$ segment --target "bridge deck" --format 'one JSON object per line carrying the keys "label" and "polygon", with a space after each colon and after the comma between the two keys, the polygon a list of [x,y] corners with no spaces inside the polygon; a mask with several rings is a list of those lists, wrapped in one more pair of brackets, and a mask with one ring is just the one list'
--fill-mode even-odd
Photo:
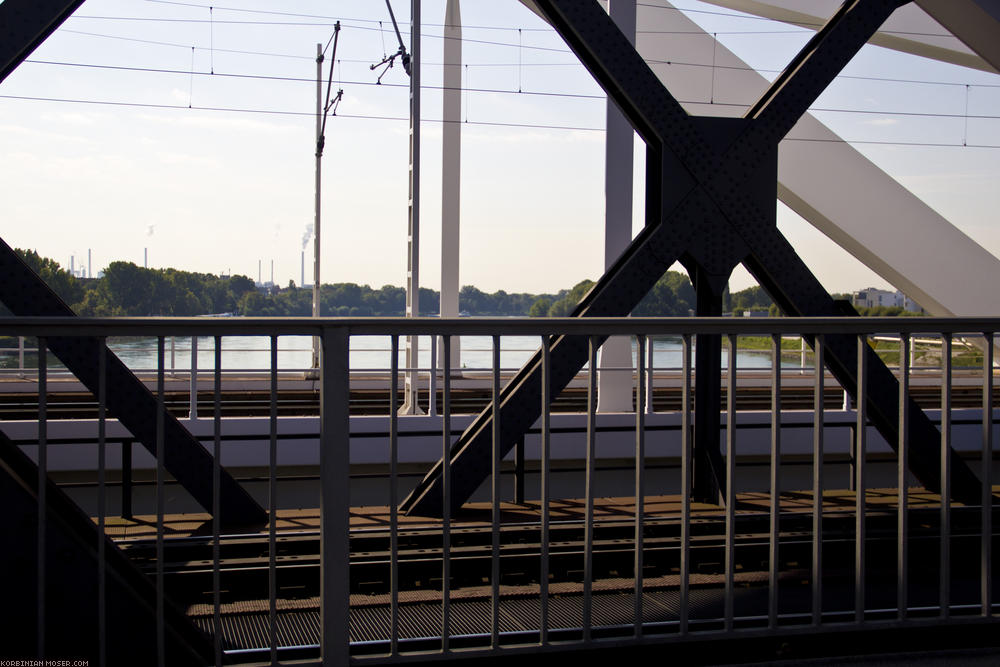
{"label": "bridge deck", "polygon": [[[278,511],[276,631],[283,658],[314,655],[319,642],[319,510],[307,508]],[[241,660],[259,660],[269,641],[267,526],[256,531],[221,537],[220,575],[224,591],[220,610],[225,649]],[[631,497],[595,498],[594,565],[590,605],[595,636],[631,635],[635,621],[634,536],[635,499]],[[441,521],[433,518],[399,516],[398,639],[403,650],[433,650],[441,645]],[[351,638],[355,654],[387,651],[393,600],[389,588],[389,512],[387,507],[351,508]],[[502,643],[537,642],[541,610],[539,573],[539,502],[504,503],[501,509],[501,578],[498,593]],[[452,576],[450,633],[453,647],[489,643],[492,607],[489,568],[491,531],[489,503],[470,503],[450,525]],[[681,499],[675,495],[648,496],[644,503],[644,561],[640,612],[645,634],[678,633],[682,597],[679,570]],[[584,604],[582,554],[585,502],[580,499],[551,500],[548,611],[550,640],[579,638]],[[205,632],[215,632],[210,591],[212,522],[206,514],[172,514],[164,517],[165,571],[174,600]],[[767,548],[769,493],[739,493],[734,524],[733,627],[766,627],[769,578]],[[691,503],[687,610],[691,630],[720,628],[725,616],[724,509],[713,504]],[[810,491],[788,491],[781,494],[778,582],[780,624],[791,626],[810,623],[812,592],[811,558],[813,497]],[[855,493],[846,489],[823,493],[823,622],[849,621],[854,618]],[[870,489],[865,496],[867,567],[866,619],[892,618],[895,614],[896,546],[898,496],[895,489]],[[940,495],[914,487],[907,498],[911,516],[909,594],[912,617],[937,616]],[[978,614],[978,508],[953,506],[951,614]],[[144,570],[154,572],[155,515],[107,519],[107,531]]]}

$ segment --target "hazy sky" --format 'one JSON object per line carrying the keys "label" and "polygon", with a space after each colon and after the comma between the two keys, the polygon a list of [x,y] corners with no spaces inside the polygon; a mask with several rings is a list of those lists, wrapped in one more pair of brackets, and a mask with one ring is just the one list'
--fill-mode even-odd
{"label": "hazy sky", "polygon": [[[384,3],[373,0],[229,3],[90,0],[0,86],[0,204],[5,242],[53,257],[66,266],[75,254],[78,268],[92,248],[94,273],[113,260],[141,261],[148,246],[150,266],[257,276],[259,260],[267,281],[272,259],[277,283],[300,280],[300,251],[313,216],[316,44],[328,42],[335,18],[342,22],[334,81],[345,91],[338,115],[328,120],[323,185],[323,281],[405,284],[407,191],[407,77],[397,64],[378,85],[369,66],[397,48]],[[603,265],[604,95],[557,36],[516,0],[464,0],[466,62],[463,137],[461,282],[489,290],[549,292],[601,274]],[[857,143],[861,151],[995,255],[999,255],[1000,149],[963,147],[962,143],[1000,146],[1000,77],[867,46],[844,73],[906,81],[841,78],[817,101],[818,117],[847,140],[896,142],[888,145]],[[440,70],[444,0],[424,0],[422,285],[438,288],[440,252]],[[770,79],[812,34],[804,30],[740,16],[691,0],[677,6]],[[828,289],[836,292],[885,283],[779,204],[779,225]],[[392,3],[408,40],[409,1]],[[745,287],[749,278],[736,274],[733,288]]]}

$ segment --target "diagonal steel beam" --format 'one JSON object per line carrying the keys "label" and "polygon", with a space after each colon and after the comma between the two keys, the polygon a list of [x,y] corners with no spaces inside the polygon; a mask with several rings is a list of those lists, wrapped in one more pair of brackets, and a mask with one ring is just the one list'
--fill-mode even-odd
{"label": "diagonal steel beam", "polygon": [[6,0],[0,4],[0,83],[84,2],[82,0]]}
{"label": "diagonal steel beam", "polygon": [[[4,434],[0,432],[0,529],[6,540],[0,554],[0,571],[4,571],[4,599],[20,601],[17,607],[3,610],[3,651],[10,656],[37,656],[39,633],[37,562],[45,567],[44,637],[50,655],[66,654],[97,659],[101,656],[97,597],[104,594],[109,628],[105,650],[107,665],[155,664],[157,644],[156,586],[151,577],[146,576],[110,538],[100,532],[95,520],[80,509],[79,505],[51,480],[46,480],[43,508],[36,465]],[[163,609],[164,642],[169,664],[212,664],[212,641],[169,599]],[[40,551],[38,538],[39,514],[44,509],[44,551]],[[48,661],[4,660],[11,664],[41,664]],[[104,574],[104,590],[99,590],[101,569]],[[99,544],[104,548],[102,562]],[[69,664],[54,660],[50,664]]]}
{"label": "diagonal steel beam", "polygon": [[[777,230],[773,235],[754,246],[745,266],[787,316],[838,317],[843,313],[784,237]],[[894,449],[898,449],[899,407],[899,382],[870,346],[867,350],[868,382],[867,412],[872,423]],[[940,466],[941,438],[938,429],[911,396],[908,401],[909,457],[910,470],[929,490],[940,491]],[[857,336],[826,335],[824,339],[827,366],[840,384],[856,399],[857,375]],[[949,454],[952,477],[952,497],[966,504],[979,504],[981,484],[965,461],[952,449]],[[812,346],[814,342],[807,337],[807,342]]]}
{"label": "diagonal steel beam", "polygon": [[748,111],[745,117],[760,121],[753,125],[753,132],[762,134],[761,140],[773,145],[780,141],[840,72],[895,10],[911,0],[848,0],[806,44],[761,97]]}
{"label": "diagonal steel beam", "polygon": [[[155,456],[156,446],[157,400],[141,381],[110,351],[107,355],[107,405],[110,412]],[[165,468],[194,498],[206,511],[211,512],[213,505],[213,459],[198,440],[170,413],[164,415]],[[0,300],[17,316],[74,316],[73,311],[21,259],[5,242],[0,239]],[[98,353],[103,341],[90,337],[47,338],[49,348],[91,392],[97,395],[99,378]],[[221,470],[220,517],[226,526],[235,527],[266,523],[266,513],[226,470]]]}
{"label": "diagonal steel beam", "polygon": [[[7,0],[0,3],[0,79],[2,81],[69,16],[82,4],[84,0]],[[114,354],[107,354],[108,408],[155,457],[156,451],[156,400],[152,394]],[[6,243],[0,239],[0,299],[15,315],[74,316],[73,311],[26,265]],[[212,459],[198,441],[172,415],[166,414],[164,440],[167,444],[164,454],[166,468],[207,512],[212,509]],[[103,343],[96,338],[52,338],[48,343],[53,352],[87,388],[96,394],[98,381],[98,351]],[[221,519],[228,526],[252,525],[266,522],[266,513],[228,473],[222,470],[220,491]]]}
{"label": "diagonal steel beam", "polygon": [[[664,268],[681,258],[679,249],[689,244],[688,230],[680,225],[656,224],[645,227],[623,254],[587,295],[574,312],[573,316],[614,316],[631,311],[663,274]],[[500,400],[500,451],[505,454],[541,414],[542,356],[539,350],[502,389]],[[488,407],[470,425],[452,448],[451,507],[457,510],[490,474],[493,409]],[[588,359],[588,337],[558,336],[551,341],[550,395],[554,397],[574,378]],[[400,506],[404,511],[425,515],[439,515],[443,506],[439,481],[443,464],[439,460]],[[679,220],[691,217],[711,204],[700,190],[693,190],[676,208],[675,215]]]}
{"label": "diagonal steel beam", "polygon": [[[626,315],[650,288],[649,276],[661,274],[674,260],[686,255],[691,264],[718,275],[742,261],[759,270],[769,291],[783,296],[776,300],[790,313],[836,315],[834,303],[802,263],[788,258],[787,242],[776,230],[773,202],[775,198],[777,144],[805,110],[895,8],[904,3],[899,0],[848,0],[831,20],[799,54],[739,127],[709,119],[689,118],[596,3],[565,0],[538,0],[536,4],[644,137],[663,157],[660,169],[647,172],[660,181],[646,186],[660,191],[648,199],[662,206],[661,213],[583,300],[573,316]],[[536,355],[502,392],[500,452],[504,455],[540,413],[540,355]],[[463,480],[451,493],[456,509],[489,474],[492,413],[483,412],[453,447],[451,457],[455,480]],[[939,460],[930,450],[938,432],[924,415],[910,420],[912,439],[921,442],[910,461],[913,472],[931,489],[938,483]],[[586,362],[584,339],[558,338],[551,346],[554,396]],[[428,515],[440,513],[439,462],[404,503],[405,510]],[[870,403],[892,403],[898,387],[889,370],[875,358]],[[847,345],[836,341],[829,349],[828,361],[844,384],[854,388],[854,365]],[[897,442],[891,407],[871,404],[876,425],[891,444]],[[978,490],[976,477],[956,457],[954,469],[963,482],[954,485],[956,496]],[[752,249],[739,256],[743,246]],[[720,229],[720,218],[729,224]]]}

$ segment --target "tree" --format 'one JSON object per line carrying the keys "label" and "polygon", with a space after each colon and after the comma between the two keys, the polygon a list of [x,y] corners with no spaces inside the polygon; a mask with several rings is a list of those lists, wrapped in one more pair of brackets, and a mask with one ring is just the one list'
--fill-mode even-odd
{"label": "tree", "polygon": [[543,317],[547,315],[552,304],[551,299],[544,297],[539,297],[531,306],[528,313],[529,317]]}
{"label": "tree", "polygon": [[686,275],[680,272],[672,271],[667,271],[657,282],[635,308],[632,313],[637,316],[688,316],[695,306],[696,301],[694,289]]}
{"label": "tree", "polygon": [[553,317],[562,317],[569,316],[579,303],[595,284],[593,280],[585,279],[574,286],[567,295],[552,304],[549,310],[548,316]]}
{"label": "tree", "polygon": [[75,304],[83,298],[83,289],[79,282],[69,272],[62,269],[59,263],[49,258],[43,257],[33,250],[14,249],[15,251],[28,266],[68,305]]}

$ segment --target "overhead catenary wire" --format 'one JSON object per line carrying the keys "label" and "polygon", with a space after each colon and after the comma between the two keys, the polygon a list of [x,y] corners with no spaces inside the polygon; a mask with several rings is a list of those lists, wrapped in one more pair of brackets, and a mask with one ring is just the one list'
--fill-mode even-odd
{"label": "overhead catenary wire", "polygon": [[[669,6],[638,1],[637,6],[684,13],[735,19],[773,23],[778,21],[768,17],[691,7]],[[310,18],[324,20],[334,20],[335,16],[243,8],[237,7],[216,7],[220,9],[250,14],[284,16],[299,18]],[[797,22],[795,28],[778,31],[752,31],[759,34],[763,32],[782,33],[788,34],[814,31],[825,24],[821,21],[809,21],[803,20]],[[942,32],[900,31],[882,30],[886,34],[932,37],[953,37],[950,33]],[[206,7],[200,3],[182,2],[178,0],[145,0],[150,3],[191,7]],[[512,30],[505,26],[465,25],[462,28],[484,30]],[[551,32],[551,28],[541,27],[524,27],[524,31]],[[676,33],[681,31],[643,31],[652,34],[663,34]],[[424,23],[427,27],[443,27],[444,24]],[[358,22],[375,22],[371,19],[349,19]],[[740,34],[736,32],[727,32],[719,31],[719,34]]]}
{"label": "overhead catenary wire", "polygon": [[[994,84],[983,82],[969,83],[962,81],[956,81],[865,75],[839,74],[837,79],[922,85],[951,86],[958,87],[971,86],[981,88],[1000,88],[1000,83]],[[99,38],[187,49],[194,48],[206,48],[186,43],[168,42],[70,29],[65,27],[60,29],[60,33],[64,33]],[[471,67],[582,67],[577,60],[563,62],[529,62],[507,63],[501,62],[465,63]],[[217,52],[231,54],[306,60],[313,60],[314,56],[291,53],[284,53],[239,49],[214,48]],[[746,65],[734,65],[716,64],[717,69],[774,74],[780,73],[780,69],[757,68]],[[709,68],[712,64],[689,61],[646,59],[646,63],[676,66],[702,67]],[[364,59],[340,59],[346,63],[367,64],[371,61]],[[443,63],[424,61],[425,66],[437,66]],[[562,51],[568,55],[573,55],[568,51]]]}
{"label": "overhead catenary wire", "polygon": [[[555,91],[524,91],[521,71],[524,66],[522,52],[524,48],[538,48],[570,54],[566,49],[555,49],[548,47],[525,46],[521,32],[527,28],[503,28],[491,26],[479,26],[484,29],[506,30],[510,31],[517,30],[518,34],[517,43],[483,40],[462,40],[467,42],[513,47],[517,49],[518,55],[516,64],[505,65],[517,69],[517,91],[492,88],[473,89],[470,84],[470,67],[487,67],[506,66],[500,63],[465,63],[466,75],[465,91],[472,93],[506,94],[516,92],[539,96],[602,100],[606,99],[604,95]],[[994,120],[998,117],[984,114],[968,116],[968,92],[971,86],[1000,87],[998,84],[974,84],[944,81],[926,81],[911,79],[895,79],[891,77],[876,77],[844,75],[844,79],[891,81],[908,84],[955,86],[964,86],[966,93],[966,114],[948,114],[929,112],[864,109],[812,108],[812,112],[822,112],[847,114],[851,113],[887,116],[903,116],[933,118],[965,118],[965,130],[962,145],[968,145],[967,131],[969,118]],[[716,68],[764,72],[771,71],[752,68],[748,66],[718,65],[716,61],[717,39],[719,32],[714,32],[712,64],[672,61],[648,61],[655,65],[703,67],[711,67],[713,83],[708,104],[714,104],[714,81]],[[32,61],[39,63],[126,70],[171,73],[173,70],[157,68],[131,68],[81,63],[58,63],[54,61]],[[219,73],[224,76],[247,79],[298,81],[311,81],[311,79],[275,75]],[[160,44],[167,46],[184,46],[167,42],[162,42],[80,31],[74,32],[90,36]],[[192,64],[189,71],[185,73],[189,78],[189,108],[193,108],[193,77],[206,74],[194,70],[194,45],[186,45],[191,51]],[[214,9],[218,6],[195,3],[171,2],[166,0],[157,4],[172,4],[209,9],[209,22],[214,21]],[[210,24],[209,49],[211,53],[209,60],[210,65],[208,75],[214,75],[214,24]],[[304,58],[296,54],[280,54],[231,49],[231,52],[252,55]],[[381,36],[385,34],[381,21],[358,19],[373,26],[355,26],[360,29],[379,30]],[[528,66],[579,66],[579,63],[527,63]],[[328,18],[315,15],[300,15],[289,12],[259,12],[278,14],[293,17],[306,16],[323,20]],[[678,100],[684,104],[703,104],[705,100]],[[466,123],[469,119],[469,106],[471,96],[466,95]],[[589,128],[577,126],[565,126],[572,129],[585,130],[600,130],[600,128]],[[738,108],[746,105],[730,103],[723,104],[719,106]],[[923,144],[929,142],[891,142],[909,145]],[[267,24],[271,22],[250,21],[239,23],[260,24]],[[373,85],[367,81],[355,81],[356,85]],[[441,86],[425,86],[421,88],[446,89]],[[402,45],[402,36],[396,26],[397,36]],[[385,84],[389,87],[406,87],[398,84]],[[233,11],[242,11],[242,9],[217,7]],[[220,110],[237,107],[211,107]],[[341,62],[365,62],[362,60],[348,60]],[[136,17],[117,17],[126,20],[131,20]],[[246,109],[252,112],[269,111]],[[691,31],[672,31],[676,32],[693,32]],[[526,123],[519,126],[531,126]],[[379,28],[373,27],[378,22]],[[547,29],[531,29],[541,31]],[[779,31],[786,33],[791,31]]]}
{"label": "overhead catenary wire", "polygon": [[[121,101],[0,94],[0,99],[62,103],[174,110],[184,110],[288,116],[305,116],[314,117],[316,113],[294,110],[262,109],[239,107],[186,106],[181,104],[147,103]],[[933,142],[833,139],[788,137],[784,141],[823,143],[846,143],[850,144],[950,148],[1000,149],[1000,144],[988,144]],[[423,122],[440,123],[455,123],[462,122],[474,126],[594,132],[604,133],[605,127],[577,126],[537,123],[523,123],[488,121],[451,121],[442,119],[424,118]],[[339,118],[365,120],[409,122],[409,117],[368,114],[338,114]]]}
{"label": "overhead catenary wire", "polygon": [[[92,68],[97,69],[197,76],[305,83],[314,83],[313,79],[301,77],[220,72],[213,74],[191,70],[181,70],[162,68],[156,68],[28,59],[25,63],[41,65]],[[810,107],[809,112],[892,116],[954,119],[993,120],[1000,120],[1000,115],[909,111],[886,109],[858,109],[827,107]],[[606,96],[602,94],[571,93],[551,91],[515,91],[507,89],[487,88],[473,88],[469,86],[468,64],[464,64],[467,70],[466,85],[459,90],[472,93],[493,94],[512,94],[519,93],[527,95],[601,101],[605,100]],[[740,103],[679,99],[680,104],[709,104],[734,108],[747,108],[752,102]],[[379,85],[370,81],[358,80],[344,80],[340,77],[339,82],[357,86],[372,86]],[[425,83],[421,89],[432,90],[453,90],[453,88]],[[408,84],[384,83],[380,85],[389,88],[408,88]]]}

